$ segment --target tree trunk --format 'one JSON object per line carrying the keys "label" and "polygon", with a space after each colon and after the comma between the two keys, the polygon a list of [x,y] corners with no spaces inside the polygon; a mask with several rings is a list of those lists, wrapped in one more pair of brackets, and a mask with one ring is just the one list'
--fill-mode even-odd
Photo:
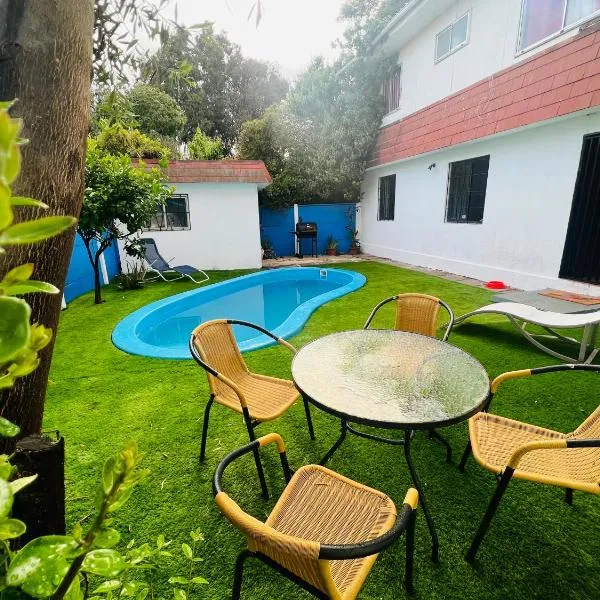
{"label": "tree trunk", "polygon": [[[48,215],[79,215],[83,198],[85,145],[89,122],[92,57],[93,0],[0,0],[0,101],[19,99],[11,113],[24,119],[24,136],[30,140],[24,148],[22,173],[15,187],[15,193],[36,198],[49,205]],[[42,351],[40,365],[34,373],[20,381],[2,396],[2,414],[20,426],[24,435],[40,432],[50,363],[53,349],[52,345]],[[74,233],[71,231],[37,245],[12,247],[0,261],[0,273],[12,266],[26,262],[35,262],[34,277],[63,288],[73,245]],[[61,304],[61,297],[34,293],[27,298],[32,307],[32,319],[56,330]],[[39,216],[39,210],[18,210],[17,221]]]}
{"label": "tree trunk", "polygon": [[95,304],[102,304],[102,288],[100,278],[100,272],[99,261],[102,252],[98,251],[95,256],[94,262],[93,263],[94,277],[95,295],[94,293]]}

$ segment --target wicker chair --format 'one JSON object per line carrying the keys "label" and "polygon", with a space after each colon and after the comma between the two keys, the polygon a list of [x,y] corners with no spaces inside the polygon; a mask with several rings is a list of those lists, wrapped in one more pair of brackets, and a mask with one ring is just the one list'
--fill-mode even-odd
{"label": "wicker chair", "polygon": [[[251,373],[241,355],[233,334],[232,325],[239,325],[252,328],[268,336],[295,354],[296,351],[292,345],[262,327],[248,322],[235,320],[211,320],[197,327],[191,334],[189,345],[191,354],[198,364],[206,371],[211,392],[204,414],[200,459],[204,462],[210,412],[214,401],[242,415],[251,441],[255,439],[254,428],[262,422],[274,420],[287,411],[300,395],[293,382],[264,375]],[[263,496],[268,497],[267,489],[263,471],[258,452],[255,452],[255,460]],[[310,437],[314,440],[314,432],[308,402],[304,398],[304,406]]]}
{"label": "wicker chair", "polygon": [[396,302],[395,329],[424,335],[436,338],[437,328],[437,323],[440,307],[444,307],[449,315],[449,321],[443,336],[441,340],[446,341],[451,333],[454,321],[454,314],[451,308],[443,301],[436,297],[424,294],[406,293],[389,297],[377,304],[364,325],[364,329],[368,328],[379,309],[390,302]]}
{"label": "wicker chair", "polygon": [[[312,465],[302,467],[292,476],[288,463],[282,438],[272,432],[229,454],[219,465],[214,478],[214,492],[217,505],[229,521],[246,535],[248,547],[237,558],[232,598],[239,600],[241,592],[244,562],[248,557],[255,557],[272,567],[320,599],[349,600],[356,598],[380,551],[388,547],[406,531],[405,585],[409,593],[413,591],[413,564],[415,519],[419,493],[414,489],[409,489],[399,515],[391,499],[382,493],[346,478],[322,466]],[[242,455],[256,451],[270,443],[276,442],[287,485],[270,515],[264,523],[245,513],[221,488],[222,475],[229,464]]]}
{"label": "wicker chair", "polygon": [[[448,312],[449,320],[441,341],[447,341],[454,323],[454,314],[449,305],[437,297],[424,294],[406,293],[392,296],[378,303],[372,311],[363,328],[368,329],[377,312],[385,305],[391,302],[396,302],[396,311],[394,328],[399,331],[406,331],[436,338],[438,327],[437,322],[441,306]],[[440,442],[446,448],[446,460],[449,464],[452,459],[452,449],[447,439],[435,430],[428,431],[428,436]]]}
{"label": "wicker chair", "polygon": [[[566,488],[566,501],[571,505],[573,489],[600,495],[600,406],[574,431],[567,434],[543,428],[483,412],[472,417],[469,422],[470,446],[475,459],[485,469],[499,477],[497,487],[467,554],[467,560],[472,563],[510,480],[514,478]],[[505,373],[500,376],[501,381],[552,372],[582,370],[600,372],[600,365],[570,364],[559,365]]]}

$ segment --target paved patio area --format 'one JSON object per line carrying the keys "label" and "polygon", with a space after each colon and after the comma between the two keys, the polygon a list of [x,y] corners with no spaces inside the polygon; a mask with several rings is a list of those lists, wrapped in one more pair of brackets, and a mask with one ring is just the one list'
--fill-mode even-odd
{"label": "paved patio area", "polygon": [[485,287],[485,282],[464,276],[447,272],[409,264],[365,254],[355,255],[343,254],[338,256],[321,255],[317,257],[307,257],[300,259],[296,257],[285,257],[263,260],[263,268],[267,269],[294,266],[307,266],[353,262],[372,261],[388,264],[416,271],[435,275],[451,281],[455,281],[476,287]]}

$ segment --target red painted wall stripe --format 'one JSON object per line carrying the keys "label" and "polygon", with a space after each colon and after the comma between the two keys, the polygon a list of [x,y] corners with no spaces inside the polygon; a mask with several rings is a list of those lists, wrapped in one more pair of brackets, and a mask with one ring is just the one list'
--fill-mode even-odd
{"label": "red painted wall stripe", "polygon": [[527,60],[506,69],[459,92],[406,117],[402,120],[381,129],[368,166],[373,167],[473,140],[585,109],[600,104],[600,30],[594,28],[549,49]]}

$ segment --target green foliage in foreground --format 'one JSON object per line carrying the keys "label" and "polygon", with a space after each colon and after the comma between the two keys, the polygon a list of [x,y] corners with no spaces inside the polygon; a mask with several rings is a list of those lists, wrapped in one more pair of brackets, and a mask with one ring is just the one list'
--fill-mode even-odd
{"label": "green foliage in foreground", "polygon": [[[49,385],[45,428],[59,428],[67,440],[67,510],[71,525],[94,511],[93,490],[101,463],[131,439],[138,441],[151,475],[140,483],[129,503],[120,510],[117,525],[124,546],[131,540],[153,541],[159,533],[182,542],[193,528],[206,536],[196,551],[205,559],[199,571],[211,584],[194,588],[193,598],[222,600],[229,595],[235,557],[243,547],[243,537],[220,515],[212,499],[211,480],[217,463],[230,450],[248,442],[240,417],[217,405],[213,411],[205,466],[198,463],[202,412],[209,394],[205,374],[191,361],[169,361],[126,355],[110,344],[111,330],[122,317],[152,301],[196,286],[178,281],[172,284],[155,283],[134,292],[105,287],[106,304],[91,307],[88,295],[74,301],[62,315]],[[463,600],[597,599],[599,586],[600,540],[597,531],[600,507],[598,497],[576,493],[574,507],[566,507],[562,490],[520,481],[512,482],[482,547],[475,569],[462,559],[495,486],[495,479],[471,460],[464,475],[446,462],[443,449],[435,442],[418,433],[413,443],[413,458],[423,482],[440,537],[441,565],[431,563],[428,533],[422,515],[418,515],[415,583],[418,599]],[[366,262],[344,265],[367,276],[368,282],[364,288],[321,307],[292,341],[298,347],[322,335],[338,330],[361,327],[375,302],[397,291],[419,291],[442,296],[460,314],[489,302],[491,292],[383,264]],[[597,405],[598,375],[584,373],[560,373],[506,383],[494,401],[495,413],[565,431],[573,430]],[[492,376],[511,369],[552,364],[553,359],[534,350],[504,321],[490,317],[493,327],[473,322],[458,328],[449,339],[481,360]],[[400,503],[410,482],[401,450],[350,437],[329,465],[343,474],[382,490]],[[264,433],[274,429],[285,437],[292,466],[318,461],[339,434],[337,421],[313,409],[317,441],[309,441],[302,405],[298,403],[282,418],[257,430]],[[398,600],[406,597],[402,584],[403,543],[381,554],[360,596],[361,600]],[[310,597],[262,565],[248,562],[243,593],[244,600],[289,600]],[[252,457],[234,464],[224,480],[225,488],[241,506],[263,519],[274,502],[262,502]],[[283,348],[270,348],[245,355],[251,369],[281,377],[290,376],[290,356]],[[276,453],[264,453],[268,482],[274,498],[281,492],[282,480]],[[456,463],[467,439],[466,423],[444,430],[454,449]],[[169,575],[176,577],[190,568],[186,558],[178,554],[173,557]],[[240,273],[211,273],[211,284]],[[387,306],[375,325],[381,326],[393,315]]]}

